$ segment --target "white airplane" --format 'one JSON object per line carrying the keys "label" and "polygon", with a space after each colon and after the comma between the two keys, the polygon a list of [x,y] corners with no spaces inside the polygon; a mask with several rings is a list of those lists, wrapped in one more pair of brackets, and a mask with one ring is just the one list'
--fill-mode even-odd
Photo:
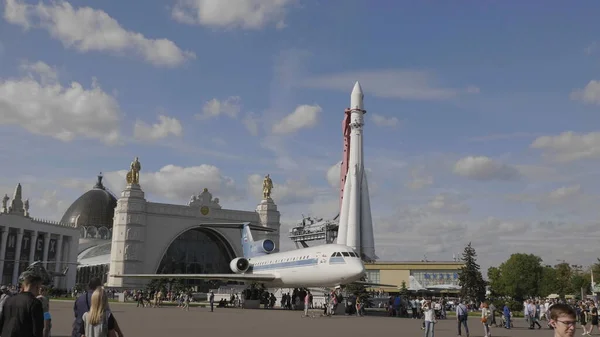
{"label": "white airplane", "polygon": [[[244,223],[242,229],[242,244],[244,257],[237,257],[230,262],[230,267],[234,274],[127,274],[110,276],[123,278],[172,279],[200,279],[254,282],[261,283],[268,287],[280,288],[313,287],[336,287],[353,283],[358,283],[369,285],[389,286],[359,281],[365,274],[365,268],[359,256],[351,247],[337,244],[329,244],[276,253],[272,253],[275,249],[275,243],[269,239],[254,241],[252,235],[249,223]],[[257,226],[252,226],[252,229],[265,230]]]}

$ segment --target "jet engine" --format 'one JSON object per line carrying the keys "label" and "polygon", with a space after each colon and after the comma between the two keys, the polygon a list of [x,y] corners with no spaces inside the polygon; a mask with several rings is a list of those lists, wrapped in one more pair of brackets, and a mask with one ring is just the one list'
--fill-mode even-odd
{"label": "jet engine", "polygon": [[231,270],[235,273],[243,273],[247,271],[250,265],[248,260],[245,258],[241,257],[233,259],[230,263],[230,266]]}
{"label": "jet engine", "polygon": [[261,240],[256,242],[255,244],[258,249],[263,251],[265,253],[270,253],[274,251],[276,247],[275,243],[272,240],[268,239],[264,239],[266,240]]}

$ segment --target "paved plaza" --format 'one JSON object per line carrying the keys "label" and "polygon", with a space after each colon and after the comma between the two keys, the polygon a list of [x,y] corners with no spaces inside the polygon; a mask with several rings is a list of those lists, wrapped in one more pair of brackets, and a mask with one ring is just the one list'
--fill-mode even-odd
{"label": "paved plaza", "polygon": [[[423,332],[420,328],[420,321],[405,318],[336,316],[329,318],[302,318],[299,311],[269,310],[249,310],[225,308],[216,309],[212,314],[208,308],[190,308],[189,313],[175,307],[155,308],[138,308],[133,304],[110,303],[111,307],[126,337],[142,336],[146,337],[161,336],[200,336],[204,335],[223,336],[265,336],[266,330],[270,336],[283,334],[287,337],[326,336],[362,337],[371,336],[422,336]],[[73,318],[73,303],[65,301],[52,301],[51,306],[53,321],[52,337],[70,337]],[[518,319],[515,329],[509,330],[499,328],[492,330],[492,337],[508,336],[550,336],[554,333],[549,329],[527,330],[522,319]],[[435,337],[447,337],[456,336],[456,321],[452,319],[438,321],[435,331]],[[472,337],[483,336],[483,329],[478,319],[472,316],[469,323]]]}

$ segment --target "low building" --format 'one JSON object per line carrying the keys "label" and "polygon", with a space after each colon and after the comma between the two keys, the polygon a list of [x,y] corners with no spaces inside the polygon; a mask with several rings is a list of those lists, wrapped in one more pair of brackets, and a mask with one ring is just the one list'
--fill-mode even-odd
{"label": "low building", "polygon": [[404,281],[406,286],[409,290],[434,289],[441,291],[450,291],[454,288],[458,288],[458,274],[460,269],[464,266],[464,262],[452,261],[402,261],[396,262],[386,261],[381,262],[367,263],[365,264],[367,280],[369,282],[398,286],[394,288],[386,288],[374,287],[369,290],[387,292],[391,293],[398,292]]}
{"label": "low building", "polygon": [[59,222],[54,222],[30,217],[29,210],[29,200],[22,201],[22,186],[18,184],[11,200],[6,193],[3,198],[0,213],[0,284],[5,285],[16,285],[20,274],[25,270],[27,266],[35,261],[42,261],[45,268],[50,271],[61,272],[67,267],[69,268],[65,277],[56,277],[53,283],[56,288],[63,289],[70,289],[75,285],[77,256],[79,241],[79,230],[71,225]]}

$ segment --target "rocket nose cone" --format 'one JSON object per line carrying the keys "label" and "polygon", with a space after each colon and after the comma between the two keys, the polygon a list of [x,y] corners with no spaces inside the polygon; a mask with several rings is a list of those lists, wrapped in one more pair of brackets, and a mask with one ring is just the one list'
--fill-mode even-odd
{"label": "rocket nose cone", "polygon": [[357,81],[354,86],[352,92],[352,94],[363,94],[362,88],[359,82]]}

